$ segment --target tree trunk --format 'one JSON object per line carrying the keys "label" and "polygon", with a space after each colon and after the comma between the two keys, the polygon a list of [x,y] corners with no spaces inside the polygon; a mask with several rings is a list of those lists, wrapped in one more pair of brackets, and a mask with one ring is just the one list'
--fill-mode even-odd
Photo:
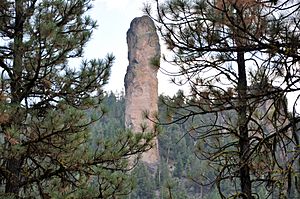
{"label": "tree trunk", "polygon": [[240,160],[240,170],[239,168],[242,197],[244,199],[251,199],[252,197],[250,173],[250,169],[248,163],[248,155],[250,146],[247,123],[248,125],[247,116],[247,83],[246,68],[245,63],[244,52],[237,52],[238,73],[239,77],[238,78],[238,106],[238,127],[240,138],[239,137]]}
{"label": "tree trunk", "polygon": [[[23,29],[25,18],[24,13],[23,0],[15,0],[15,17],[14,32],[13,55],[13,78],[11,84],[11,102],[15,107],[19,107],[21,105],[22,97],[22,87],[21,82],[23,66],[23,56],[24,52],[23,47]],[[20,157],[15,157],[6,159],[6,168],[8,172],[6,178],[5,193],[12,193],[18,196],[19,191],[20,187],[19,187],[21,167],[22,161]],[[16,110],[14,119],[11,124],[6,127],[10,129],[10,125],[16,126],[19,130],[22,122],[22,117],[18,117],[18,110]],[[8,151],[11,147],[11,143],[8,143]]]}
{"label": "tree trunk", "polygon": [[19,191],[20,173],[20,168],[21,162],[19,159],[14,158],[7,160],[6,166],[9,173],[6,183],[5,188],[5,193],[12,193],[16,195],[14,196],[18,196]]}
{"label": "tree trunk", "polygon": [[21,82],[23,65],[23,56],[24,52],[23,47],[23,29],[25,18],[23,10],[23,0],[16,0],[15,11],[16,14],[15,19],[14,29],[15,33],[14,35],[13,52],[13,72],[14,78],[12,81],[11,85],[12,99],[12,103],[16,104],[20,104],[22,100],[21,97],[21,93],[22,87],[20,83]]}

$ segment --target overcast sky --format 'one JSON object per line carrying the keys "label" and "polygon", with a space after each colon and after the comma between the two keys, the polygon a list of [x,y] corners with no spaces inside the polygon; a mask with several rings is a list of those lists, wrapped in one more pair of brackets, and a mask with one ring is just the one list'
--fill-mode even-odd
{"label": "overcast sky", "polygon": [[[130,26],[130,22],[135,18],[143,15],[143,5],[148,0],[94,0],[94,7],[90,14],[92,18],[98,21],[99,28],[94,33],[91,41],[90,41],[85,49],[85,58],[89,59],[94,58],[104,58],[107,53],[112,53],[115,55],[116,59],[115,63],[112,68],[112,72],[109,83],[106,87],[106,91],[121,92],[124,88],[124,78],[128,64],[127,54],[128,50],[126,40],[126,33]],[[159,93],[170,94],[174,93],[179,89],[174,85],[168,84],[170,78],[160,73],[158,74],[159,84]]]}

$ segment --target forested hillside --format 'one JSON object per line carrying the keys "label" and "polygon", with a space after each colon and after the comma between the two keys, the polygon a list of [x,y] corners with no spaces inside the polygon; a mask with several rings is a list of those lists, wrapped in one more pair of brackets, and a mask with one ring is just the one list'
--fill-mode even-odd
{"label": "forested hillside", "polygon": [[[194,154],[196,142],[194,138],[189,135],[185,128],[184,124],[172,124],[168,125],[162,125],[161,134],[158,136],[159,140],[160,164],[157,173],[151,174],[146,165],[140,162],[132,172],[132,180],[135,185],[135,187],[132,192],[126,197],[131,198],[156,198],[156,194],[159,192],[161,194],[161,198],[174,198],[202,198],[206,197],[211,198],[218,193],[211,192],[210,186],[206,187],[202,187],[197,180],[197,172],[206,168],[205,162],[198,159]],[[109,107],[108,111],[101,120],[92,127],[94,132],[93,140],[98,140],[102,137],[109,137],[114,136],[113,132],[120,133],[124,132],[124,95],[111,93],[105,97],[103,107]],[[167,107],[162,102],[162,98],[166,98],[160,95],[159,111],[162,117],[166,111]]]}
{"label": "forested hillside", "polygon": [[[204,140],[200,139],[199,132],[191,130],[192,124],[208,124],[215,121],[213,115],[198,116],[183,122],[168,123],[175,120],[177,115],[172,115],[171,107],[166,105],[168,103],[184,103],[179,91],[174,97],[160,96],[159,101],[159,114],[161,126],[161,132],[158,137],[159,139],[160,164],[156,173],[152,175],[147,166],[140,162],[131,173],[131,180],[134,188],[126,198],[138,198],[142,199],[149,198],[179,199],[192,198],[215,199],[222,198],[219,194],[214,180],[218,172],[218,166],[209,161],[201,156],[201,147],[206,146],[205,150],[209,150],[211,145],[219,140],[210,139],[211,142],[203,145]],[[101,140],[101,137],[111,137],[115,135],[114,131],[118,134],[124,132],[124,96],[121,94],[108,93],[105,98],[103,106],[109,107],[109,110],[100,121],[93,126],[94,134],[93,140]],[[266,187],[262,184],[255,187],[255,191],[259,198],[265,198],[269,196],[271,187]],[[221,187],[223,193],[234,193],[236,188],[231,183]],[[291,191],[291,198],[295,198],[299,197],[299,193],[294,185]],[[274,193],[272,198],[277,198],[279,193]],[[227,112],[225,117],[230,117],[231,113]],[[224,143],[229,138],[224,137]],[[296,177],[295,173],[292,178]],[[254,167],[259,165],[252,165]]]}

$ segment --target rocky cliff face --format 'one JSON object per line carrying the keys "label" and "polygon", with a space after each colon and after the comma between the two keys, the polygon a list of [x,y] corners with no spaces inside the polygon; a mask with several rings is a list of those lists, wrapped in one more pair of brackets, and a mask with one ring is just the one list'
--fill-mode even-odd
{"label": "rocky cliff face", "polygon": [[[154,125],[151,121],[144,118],[143,114],[146,110],[151,117],[158,112],[158,84],[157,75],[158,67],[153,65],[153,62],[157,62],[160,58],[160,47],[159,40],[154,23],[148,16],[143,16],[134,19],[131,23],[130,28],[127,33],[128,54],[129,64],[124,82],[125,84],[125,97],[126,101],[125,118],[126,127],[131,129],[137,133],[142,131],[141,125],[147,125],[146,131],[152,131]],[[157,142],[157,138],[153,142],[153,148],[143,154],[142,155],[142,161],[151,164],[156,164],[159,159]]]}

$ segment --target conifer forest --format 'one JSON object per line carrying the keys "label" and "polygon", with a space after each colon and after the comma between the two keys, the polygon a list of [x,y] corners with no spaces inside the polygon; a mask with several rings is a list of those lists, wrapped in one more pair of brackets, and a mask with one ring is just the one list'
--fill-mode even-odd
{"label": "conifer forest", "polygon": [[[95,0],[0,0],[0,198],[9,199],[217,199],[300,199],[300,0],[150,0],[144,2],[142,17],[133,19],[127,37],[129,65],[125,79],[125,91],[115,92],[106,90],[116,58],[113,52],[104,57],[86,58],[85,47],[92,41],[94,32],[101,23],[89,16]],[[162,72],[175,85],[183,86],[173,95],[157,94],[157,71]],[[151,110],[144,109],[143,104],[151,105]],[[128,115],[128,110],[135,110],[134,114]],[[144,100],[137,103],[136,98]]]}

